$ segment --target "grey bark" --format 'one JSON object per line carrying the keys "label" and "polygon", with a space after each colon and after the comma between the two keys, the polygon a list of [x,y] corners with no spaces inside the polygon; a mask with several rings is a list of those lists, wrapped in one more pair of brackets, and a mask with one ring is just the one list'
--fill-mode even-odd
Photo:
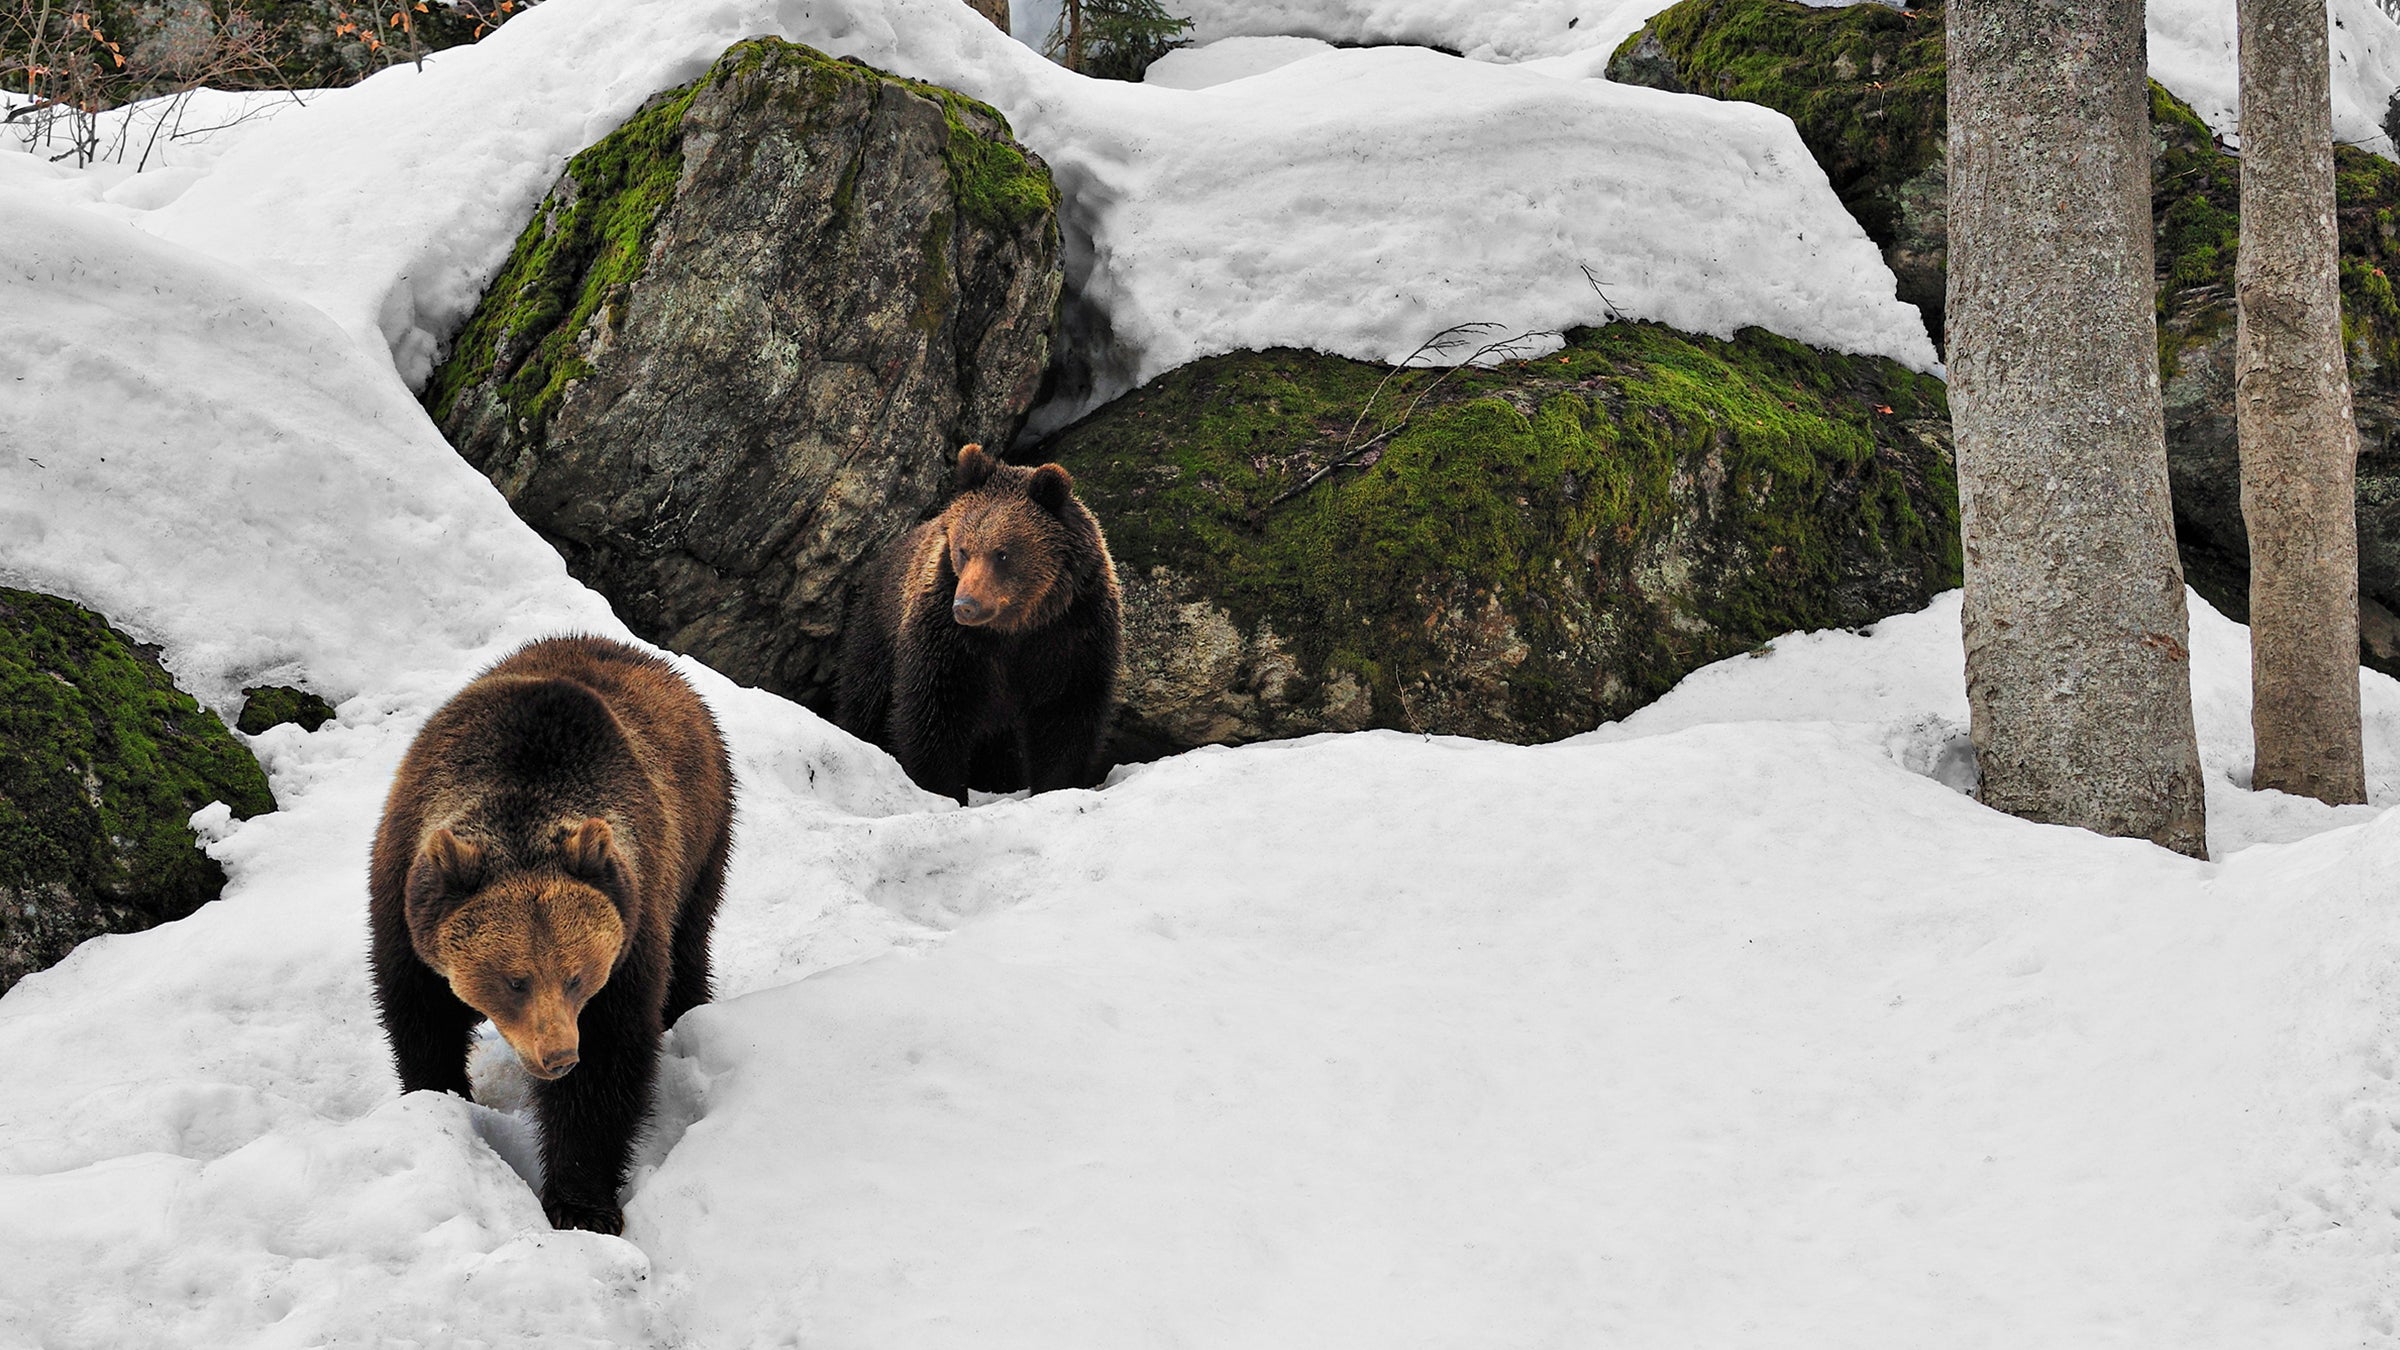
{"label": "grey bark", "polygon": [[1949,375],[1960,479],[1965,569],[1964,641],[1972,730],[1987,804],[2023,817],[2151,840],[2193,856],[2205,856],[2204,798],[2190,703],[2187,615],[2173,532],[2156,353],[2145,39],[2141,0],[1954,0],[1948,19],[1950,165]]}
{"label": "grey bark", "polygon": [[1011,19],[1010,0],[966,0],[970,7],[991,21],[1005,33],[1011,31]]}
{"label": "grey bark", "polygon": [[2358,438],[2342,337],[2326,10],[2321,0],[2239,0],[2242,130],[2240,246],[2236,274],[2239,315],[2235,365],[2242,510],[2249,540],[2253,684],[2254,785],[2341,803],[2366,801],[2360,719],[2358,567],[2355,496]]}

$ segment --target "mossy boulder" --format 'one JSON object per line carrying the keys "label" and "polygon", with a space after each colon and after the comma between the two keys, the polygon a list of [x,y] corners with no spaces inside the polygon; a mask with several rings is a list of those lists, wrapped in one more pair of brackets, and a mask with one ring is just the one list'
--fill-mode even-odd
{"label": "mossy boulder", "polygon": [[[1624,43],[1611,60],[1612,79],[1768,105],[1791,117],[1836,190],[1901,278],[1902,297],[1919,304],[1940,341],[1947,196],[1945,10],[1940,0],[1901,10],[1870,4],[1823,10],[1785,0],[1683,0]],[[2152,84],[2155,260],[2168,452],[2179,547],[2188,581],[2216,606],[2239,619],[2247,616],[2248,551],[2241,513],[2233,396],[2234,268],[2238,244],[2239,164],[2185,103]],[[2363,660],[2400,675],[2400,415],[2400,308],[2386,272],[2400,252],[2400,166],[2353,147],[2335,147],[2345,328],[2362,450],[2358,471]]]}
{"label": "mossy boulder", "polygon": [[69,600],[0,587],[0,990],[62,958],[80,942],[104,933],[137,931],[187,915],[220,893],[225,874],[200,848],[188,819],[211,802],[224,802],[239,819],[275,809],[259,764],[218,719],[175,685],[154,654]]}
{"label": "mossy boulder", "polygon": [[1055,189],[1042,162],[1015,142],[1000,114],[963,96],[771,38],[738,43],[698,82],[657,96],[621,128],[571,160],[426,391],[427,407],[455,445],[639,634],[751,684],[819,703],[830,690],[844,598],[865,559],[943,495],[949,461],[963,442],[1007,445],[1030,409],[1047,366],[1062,280]]}
{"label": "mossy boulder", "polygon": [[243,689],[244,703],[236,721],[236,729],[246,735],[256,736],[279,725],[298,724],[304,731],[313,732],[336,715],[335,709],[320,696],[302,689],[288,686],[257,686]]}
{"label": "mossy boulder", "polygon": [[1489,369],[1402,370],[1289,349],[1198,360],[1128,395],[1017,457],[1063,462],[1107,530],[1125,588],[1127,678],[1116,753],[1130,760],[1208,744],[1379,726],[1531,743],[1577,733],[1648,703],[1691,670],[1796,628],[1853,626],[1916,607],[1959,580],[1956,500],[1942,384],[1885,360],[1823,353],[1754,329],[1727,342],[1632,322],[1572,333],[1565,351]]}

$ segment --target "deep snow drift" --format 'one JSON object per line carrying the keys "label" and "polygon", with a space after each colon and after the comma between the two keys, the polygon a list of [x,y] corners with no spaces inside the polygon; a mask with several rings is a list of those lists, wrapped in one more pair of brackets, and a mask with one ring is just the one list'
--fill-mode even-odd
{"label": "deep snow drift", "polygon": [[[71,594],[164,650],[180,680],[223,711],[247,682],[300,679],[339,702],[335,723],[256,738],[282,810],[243,824],[203,811],[232,880],[225,899],[166,929],[92,942],[0,999],[0,1345],[1067,1345],[2388,1346],[2400,1341],[2400,1060],[2393,1055],[2400,685],[2365,676],[2375,807],[2337,811],[2245,788],[2243,631],[2198,608],[2192,646],[2217,863],[1996,815],[1955,790],[1962,708],[1954,598],[1861,634],[1800,635],[1704,671],[1627,723],[1541,749],[1374,734],[1202,753],[1122,772],[1104,789],[953,810],[811,715],[685,664],[728,728],[741,780],[743,827],[718,941],[722,999],[677,1029],[621,1240],[549,1231],[533,1195],[519,1076],[497,1047],[478,1062],[487,1104],[398,1096],[366,993],[363,860],[389,773],[422,718],[482,664],[541,632],[624,630],[433,431],[392,363],[446,304],[567,152],[725,30],[766,12],[890,43],[869,5],[554,1],[504,29],[550,41],[555,70],[495,45],[238,130],[179,186],[0,159],[0,311],[38,340],[0,345],[0,581]],[[1431,59],[1364,52],[1317,72],[1330,100]],[[1145,143],[1144,117],[1213,94],[1114,90],[1118,145]],[[1069,77],[1032,75],[1033,120],[1093,116]],[[1502,70],[1454,87],[1504,104],[1547,76]],[[431,89],[456,99],[420,137],[372,124],[430,110]],[[908,41],[983,50],[931,17]],[[575,61],[617,61],[653,42],[615,86]],[[1661,136],[1703,124],[1656,98]],[[1240,292],[1190,295],[1258,319]]]}
{"label": "deep snow drift", "polygon": [[1238,96],[1085,80],[1051,65],[953,0],[553,0],[475,45],[392,70],[251,129],[202,177],[141,221],[143,228],[238,264],[317,303],[359,338],[387,343],[405,377],[419,384],[569,156],[612,128],[653,91],[696,77],[734,39],[771,32],[990,100],[1055,170],[1081,324],[1105,329],[1090,392],[1053,411],[1052,421],[1200,355],[1297,344],[1364,358],[1399,360],[1452,324],[1490,321],[1517,333],[1598,321],[1616,310],[1722,336],[1751,323],[1819,345],[1933,364],[1920,319],[1783,117],[1766,110],[1403,50],[1330,52],[1244,83]]}

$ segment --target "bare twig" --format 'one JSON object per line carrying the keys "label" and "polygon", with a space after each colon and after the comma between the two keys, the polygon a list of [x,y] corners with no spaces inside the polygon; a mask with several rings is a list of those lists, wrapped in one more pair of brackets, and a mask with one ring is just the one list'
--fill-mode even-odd
{"label": "bare twig", "polygon": [[1624,322],[1630,317],[1622,312],[1606,294],[1603,288],[1603,284],[1590,266],[1579,261],[1578,266],[1586,278],[1588,283],[1602,302],[1605,316],[1609,322]]}
{"label": "bare twig", "polygon": [[[1266,510],[1298,497],[1341,468],[1351,466],[1407,428],[1420,404],[1461,369],[1475,365],[1489,357],[1511,359],[1526,347],[1542,339],[1563,337],[1556,330],[1533,330],[1483,344],[1462,360],[1451,365],[1414,396],[1399,418],[1365,442],[1351,448],[1345,439],[1343,450],[1296,485],[1268,501]],[[1499,328],[1498,324],[1481,323],[1458,326],[1430,339],[1408,358],[1412,362],[1431,349],[1449,351],[1464,343],[1454,339],[1444,348],[1433,349],[1434,341],[1465,330],[1489,330]],[[1394,368],[1377,387],[1377,395],[1406,364]],[[1364,422],[1363,409],[1358,422]],[[1353,423],[1352,435],[1359,423]]]}

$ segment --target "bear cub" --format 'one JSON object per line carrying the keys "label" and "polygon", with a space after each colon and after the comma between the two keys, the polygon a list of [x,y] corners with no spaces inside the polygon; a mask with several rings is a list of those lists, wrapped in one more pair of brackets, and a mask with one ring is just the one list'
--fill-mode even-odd
{"label": "bear cub", "polygon": [[407,751],[387,800],[370,859],[371,970],[376,1000],[403,1089],[470,1093],[466,1062],[474,1026],[488,1016],[533,1076],[543,1172],[542,1205],[553,1226],[619,1234],[629,1149],[648,1114],[660,1036],[683,1012],[709,999],[709,936],[726,866],[733,815],[730,762],[712,715],[693,690],[664,660],[612,640],[586,636],[537,640],[486,670],[432,715]]}
{"label": "bear cub", "polygon": [[1009,466],[972,443],[958,453],[955,493],[940,515],[888,546],[876,559],[849,614],[842,650],[837,721],[846,730],[891,752],[917,785],[965,803],[969,786],[988,791],[1089,787],[1099,779],[1101,746],[1116,699],[1120,644],[1120,589],[1103,533],[1061,465]]}

